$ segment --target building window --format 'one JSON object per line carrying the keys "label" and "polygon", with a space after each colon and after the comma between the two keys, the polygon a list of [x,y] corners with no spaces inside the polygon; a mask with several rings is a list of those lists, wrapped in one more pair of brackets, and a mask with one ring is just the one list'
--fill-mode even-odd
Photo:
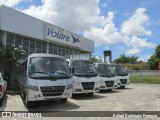
{"label": "building window", "polygon": [[18,47],[19,45],[22,46],[22,37],[18,36],[15,36],[15,47]]}
{"label": "building window", "polygon": [[7,43],[6,47],[9,48],[13,45],[14,45],[14,35],[12,34],[7,34],[7,39],[6,43]]}
{"label": "building window", "polygon": [[23,38],[23,46],[29,47],[29,39],[27,38]]}
{"label": "building window", "polygon": [[0,32],[0,45],[2,45],[3,38],[3,34],[1,30]]}
{"label": "building window", "polygon": [[65,47],[62,47],[62,56],[65,56]]}
{"label": "building window", "polygon": [[54,54],[57,55],[58,53],[58,47],[56,46],[54,46]]}
{"label": "building window", "polygon": [[70,53],[70,49],[68,48],[66,48],[66,55],[69,55]]}
{"label": "building window", "polygon": [[62,49],[61,48],[63,47],[58,46],[58,55],[62,56]]}
{"label": "building window", "polygon": [[40,41],[36,41],[36,53],[41,53],[41,42]]}
{"label": "building window", "polygon": [[23,59],[25,59],[29,54],[29,39],[27,38],[23,38],[23,50],[25,50],[25,55]]}
{"label": "building window", "polygon": [[70,49],[70,55],[73,55],[73,49]]}
{"label": "building window", "polygon": [[35,40],[31,39],[33,40],[30,40],[30,53],[35,53]]}
{"label": "building window", "polygon": [[54,54],[54,50],[53,52],[54,48],[53,50],[53,44],[49,44],[49,54]]}
{"label": "building window", "polygon": [[42,42],[42,53],[46,53],[47,51],[47,43],[46,42]]}

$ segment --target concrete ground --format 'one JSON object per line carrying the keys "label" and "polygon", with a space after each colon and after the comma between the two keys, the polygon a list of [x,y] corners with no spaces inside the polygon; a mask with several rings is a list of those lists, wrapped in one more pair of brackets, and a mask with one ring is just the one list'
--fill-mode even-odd
{"label": "concrete ground", "polygon": [[[108,92],[104,91],[99,93],[95,93],[93,96],[81,95],[77,95],[72,98],[69,98],[67,104],[63,104],[56,101],[41,102],[37,102],[34,107],[29,109],[25,108],[25,107],[21,98],[20,95],[7,94],[6,98],[5,98],[3,106],[0,107],[0,111],[30,111],[34,112],[39,111],[74,111],[68,114],[76,114],[76,111],[83,111],[83,115],[84,114],[88,114],[87,113],[87,111],[98,111],[91,114],[98,114],[99,111],[103,111],[103,112],[108,111],[160,111],[160,85],[148,84],[130,84],[124,89],[116,89],[110,92]],[[159,118],[154,117],[146,118],[148,117],[142,118],[135,118],[138,116],[126,117],[128,118],[120,117],[120,116],[116,118],[113,117],[109,118],[102,117],[98,116],[100,117],[88,117],[87,119],[136,119],[146,119],[150,120],[151,119],[155,120]],[[56,117],[56,118],[60,120],[65,118],[60,116]],[[85,119],[84,117],[76,117],[77,120],[80,119]],[[64,119],[75,119],[74,117],[70,118],[68,117]],[[50,118],[46,118],[48,119],[52,119],[51,116]],[[19,118],[13,118],[16,119],[21,119]],[[85,110],[86,112],[86,113],[84,113]]]}

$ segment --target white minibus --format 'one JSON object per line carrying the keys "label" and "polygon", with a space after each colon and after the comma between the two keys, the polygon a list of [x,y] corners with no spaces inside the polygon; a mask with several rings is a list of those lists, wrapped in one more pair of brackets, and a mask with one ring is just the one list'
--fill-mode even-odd
{"label": "white minibus", "polygon": [[115,72],[117,76],[117,80],[120,81],[118,83],[118,87],[122,88],[126,88],[124,87],[130,83],[128,72],[126,68],[124,68],[126,67],[120,64],[110,64],[110,65],[113,69]]}
{"label": "white minibus", "polygon": [[110,91],[115,88],[117,88],[117,79],[116,75],[110,66],[104,63],[95,63],[95,65],[98,71],[98,73],[100,84],[100,90],[106,90]]}
{"label": "white minibus", "polygon": [[73,85],[72,92],[73,94],[77,94],[84,93],[90,96],[91,96],[95,93],[93,92],[97,92],[99,91],[99,87],[98,72],[97,72],[95,67],[93,63],[89,60],[79,60],[81,59],[75,60],[76,59],[72,60],[71,60],[67,59],[68,63],[70,67],[73,71],[72,70],[73,76]]}
{"label": "white minibus", "polygon": [[72,97],[72,77],[71,72],[68,65],[66,61],[63,57],[57,55],[47,54],[32,54],[28,56],[28,57],[23,63],[19,65],[18,74],[18,81],[21,95],[24,100],[24,103],[26,107],[30,107],[32,106],[34,101],[38,101],[47,100],[57,99],[61,101],[59,102],[65,103],[67,102],[67,98]]}

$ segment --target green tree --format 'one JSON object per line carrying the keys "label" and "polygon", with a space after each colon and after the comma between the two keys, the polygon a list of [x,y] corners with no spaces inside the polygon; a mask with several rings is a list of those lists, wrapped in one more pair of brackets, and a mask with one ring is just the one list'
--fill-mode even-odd
{"label": "green tree", "polygon": [[149,68],[152,70],[157,70],[158,69],[158,65],[160,62],[160,45],[158,45],[155,50],[155,52],[148,60]]}
{"label": "green tree", "polygon": [[91,59],[92,62],[95,63],[102,63],[103,62],[101,57],[99,55],[99,58],[98,58],[94,56],[92,56]]}
{"label": "green tree", "polygon": [[[1,66],[0,66],[4,73],[6,78],[10,80],[11,82],[13,72],[16,67],[16,64],[18,60],[22,58],[25,54],[25,52],[22,48],[21,46],[16,47],[12,46],[11,48],[5,48],[4,46],[0,46],[0,58]],[[9,84],[11,84],[10,82]]]}
{"label": "green tree", "polygon": [[126,56],[125,54],[121,54],[118,58],[113,61],[115,63],[133,63],[131,64],[142,62],[138,60],[139,57],[134,55],[132,56]]}

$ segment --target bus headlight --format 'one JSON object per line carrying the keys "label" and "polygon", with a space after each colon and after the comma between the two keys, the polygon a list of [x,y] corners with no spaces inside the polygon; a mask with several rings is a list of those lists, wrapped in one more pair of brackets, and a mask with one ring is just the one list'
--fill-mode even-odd
{"label": "bus headlight", "polygon": [[70,85],[67,85],[67,89],[68,89],[72,88],[72,84],[68,84]]}
{"label": "bus headlight", "polygon": [[34,86],[28,85],[27,88],[35,91],[38,91],[38,87],[36,86]]}

